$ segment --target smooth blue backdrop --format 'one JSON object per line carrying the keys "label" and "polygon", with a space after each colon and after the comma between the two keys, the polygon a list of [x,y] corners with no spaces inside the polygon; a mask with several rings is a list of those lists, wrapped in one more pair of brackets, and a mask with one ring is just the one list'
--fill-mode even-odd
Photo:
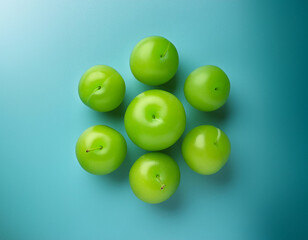
{"label": "smooth blue backdrop", "polygon": [[[113,0],[88,1],[76,0],[55,0],[51,1],[31,0],[1,0],[0,6],[0,240],[95,239],[144,239],[148,240],[183,239],[239,240],[270,239],[307,239],[307,194],[307,158],[307,106],[308,6],[307,1],[231,0],[178,1],[168,0],[143,1]],[[220,172],[212,176],[199,176],[187,167],[180,153],[180,145],[183,138],[166,152],[176,159],[180,167],[182,176],[180,187],[171,200],[159,205],[148,205],[138,200],[131,191],[128,180],[129,168],[137,158],[145,152],[132,144],[125,132],[123,121],[125,109],[134,96],[151,87],[142,84],[135,80],[129,69],[129,57],[133,47],[140,39],[152,35],[162,35],[172,41],[179,51],[180,63],[177,75],[170,83],[160,87],[173,93],[183,102],[188,116],[186,132],[201,124],[212,124],[223,129],[230,137],[232,144],[232,153],[228,163]],[[82,170],[76,159],[74,152],[76,140],[85,129],[95,124],[105,124],[114,127],[124,135],[128,143],[128,154],[124,164],[115,172],[107,176],[93,176]],[[116,110],[110,113],[97,113],[83,105],[79,99],[77,89],[79,79],[85,70],[96,64],[106,64],[118,69],[128,85],[124,103]],[[204,64],[218,65],[227,73],[231,81],[231,92],[228,104],[216,112],[203,113],[191,108],[183,96],[183,86],[185,79],[192,70]]]}

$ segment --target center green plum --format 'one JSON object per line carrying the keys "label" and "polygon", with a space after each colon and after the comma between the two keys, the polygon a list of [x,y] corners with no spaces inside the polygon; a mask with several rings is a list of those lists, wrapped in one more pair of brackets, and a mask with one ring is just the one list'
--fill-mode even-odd
{"label": "center green plum", "polygon": [[138,146],[149,151],[159,151],[169,147],[177,141],[183,133],[185,128],[186,122],[185,110],[182,104],[175,96],[168,92],[161,90],[150,90],[142,93],[135,97],[128,107],[125,114],[124,120],[126,132],[132,141]]}

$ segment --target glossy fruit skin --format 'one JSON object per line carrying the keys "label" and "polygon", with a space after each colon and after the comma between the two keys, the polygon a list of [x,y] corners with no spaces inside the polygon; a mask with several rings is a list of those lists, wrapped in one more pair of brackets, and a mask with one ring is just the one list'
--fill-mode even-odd
{"label": "glossy fruit skin", "polygon": [[163,153],[156,152],[154,153],[148,153],[140,157],[133,165],[130,171],[129,175],[129,179],[131,187],[135,195],[141,200],[148,203],[155,204],[160,203],[170,198],[174,194],[178,187],[180,180],[180,171],[177,163],[168,155]]}
{"label": "glossy fruit skin", "polygon": [[130,139],[138,146],[149,151],[159,151],[169,147],[177,141],[183,133],[185,129],[186,121],[185,111],[182,104],[175,96],[168,92],[161,90],[150,90],[142,93],[135,97],[129,105],[126,111],[124,119],[125,127],[127,133]]}
{"label": "glossy fruit skin", "polygon": [[201,125],[191,130],[185,137],[182,144],[182,154],[184,159],[190,168],[196,172],[203,175],[208,175],[213,174],[220,170],[224,166],[227,161],[231,151],[231,145],[229,140],[226,134],[221,130],[213,126],[209,125]]}
{"label": "glossy fruit skin", "polygon": [[[82,168],[90,173],[98,175],[104,175],[112,172],[118,168],[121,165],[125,158],[127,150],[127,146],[126,142],[124,138],[120,133],[113,129],[107,126],[103,125],[97,125],[89,128],[84,131],[79,138],[76,145],[76,156]],[[102,149],[99,149],[88,152],[85,150],[101,147],[102,145]]]}
{"label": "glossy fruit skin", "polygon": [[145,84],[154,86],[163,84],[170,80],[176,73],[179,63],[179,58],[178,53],[174,45],[170,41],[163,37],[157,36],[151,36],[153,37],[148,37],[142,40],[136,45],[131,54],[130,61],[130,67],[132,72],[136,79]]}
{"label": "glossy fruit skin", "polygon": [[80,80],[78,89],[80,98],[84,104],[94,110],[101,112],[107,112],[113,110],[119,106],[124,99],[125,91],[125,82],[121,76],[116,70],[111,67],[104,65],[98,65],[92,67],[86,71],[83,75]]}
{"label": "glossy fruit skin", "polygon": [[191,73],[187,78],[184,85],[184,93],[187,100],[192,106],[201,111],[213,111],[219,108],[224,105],[228,98],[230,90],[230,83],[229,79],[225,73],[218,67],[210,65],[206,65],[198,68]]}

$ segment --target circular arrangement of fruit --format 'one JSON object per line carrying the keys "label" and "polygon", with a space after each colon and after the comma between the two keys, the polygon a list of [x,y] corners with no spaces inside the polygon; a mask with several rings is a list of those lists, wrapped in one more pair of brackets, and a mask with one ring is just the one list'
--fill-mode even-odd
{"label": "circular arrangement of fruit", "polygon": [[[132,142],[141,148],[152,152],[145,154],[135,161],[129,172],[129,181],[133,192],[142,201],[153,204],[163,202],[172,196],[178,187],[180,180],[180,171],[177,163],[168,155],[157,151],[165,149],[173,145],[181,136],[185,130],[186,118],[184,107],[177,97],[164,90],[153,89],[144,92],[135,97],[129,105],[125,113],[124,122],[126,131]],[[81,166],[87,171],[93,174],[100,175],[111,173],[119,167],[126,157],[127,145],[123,136],[113,128],[103,125],[97,125],[89,128],[82,133],[76,144],[76,156]],[[130,69],[137,80],[145,84],[156,86],[168,82],[176,73],[179,63],[178,53],[174,45],[164,37],[155,36],[142,39],[132,51],[130,58]],[[200,174],[208,175],[216,173],[224,166],[228,159],[231,149],[231,145],[227,136],[222,130],[210,125],[201,125],[191,130],[185,137],[182,144],[182,154],[185,161],[191,169]],[[123,100],[125,93],[125,82],[119,73],[114,69],[105,65],[97,65],[87,70],[81,78],[79,84],[79,95],[83,103],[89,107],[100,112],[107,112],[113,110],[119,106]],[[197,68],[187,77],[184,87],[184,93],[187,100],[192,106],[201,111],[213,111],[224,105],[229,95],[230,89],[230,83],[228,77],[219,67],[208,65]]]}

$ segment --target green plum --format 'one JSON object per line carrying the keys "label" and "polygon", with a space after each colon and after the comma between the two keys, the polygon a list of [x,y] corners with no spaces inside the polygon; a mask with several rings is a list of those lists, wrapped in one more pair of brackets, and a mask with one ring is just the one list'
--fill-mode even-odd
{"label": "green plum", "polygon": [[141,200],[145,202],[153,204],[160,203],[170,198],[174,194],[178,187],[180,180],[180,171],[178,166],[176,162],[169,156],[163,153],[156,152],[154,153],[148,153],[140,157],[133,165],[130,171],[129,176],[130,185],[135,195]]}
{"label": "green plum", "polygon": [[79,84],[79,96],[83,103],[94,110],[101,112],[107,112],[113,110],[119,106],[124,99],[125,91],[125,82],[121,76],[116,70],[111,67],[104,65],[98,65],[92,67],[85,72],[81,78]]}
{"label": "green plum", "polygon": [[84,131],[79,138],[76,145],[76,155],[78,160],[80,164],[84,169],[90,173],[98,175],[104,175],[112,172],[118,168],[122,163],[125,159],[127,150],[127,146],[126,142],[124,138],[120,133],[113,129],[107,126],[101,125],[97,125],[89,128]]}
{"label": "green plum", "polygon": [[157,36],[151,36],[153,37],[148,37],[140,41],[135,47],[132,52],[130,59],[130,67],[132,72],[136,79],[145,84],[151,85],[153,86],[160,85],[168,81],[175,75],[178,68],[179,60],[178,52],[175,47],[170,41],[163,37]]}
{"label": "green plum", "polygon": [[224,166],[227,161],[231,151],[231,145],[229,140],[226,134],[221,130],[213,126],[209,125],[203,125],[195,128],[190,131],[185,137],[182,144],[182,151],[183,157],[186,162],[191,169],[200,174],[207,175],[213,174],[220,170]]}
{"label": "green plum", "polygon": [[230,90],[230,83],[228,78],[224,71],[219,68],[215,66],[207,65],[198,68],[191,73],[186,80],[184,86],[184,93],[187,100],[192,106],[201,111],[213,111],[219,108],[224,105],[228,98]]}
{"label": "green plum", "polygon": [[175,96],[168,92],[161,90],[150,90],[142,93],[135,97],[129,105],[126,111],[124,119],[125,127],[127,133],[130,139],[138,146],[149,151],[159,151],[169,147],[177,141],[183,133],[185,129],[186,121],[185,111],[182,104]]}

